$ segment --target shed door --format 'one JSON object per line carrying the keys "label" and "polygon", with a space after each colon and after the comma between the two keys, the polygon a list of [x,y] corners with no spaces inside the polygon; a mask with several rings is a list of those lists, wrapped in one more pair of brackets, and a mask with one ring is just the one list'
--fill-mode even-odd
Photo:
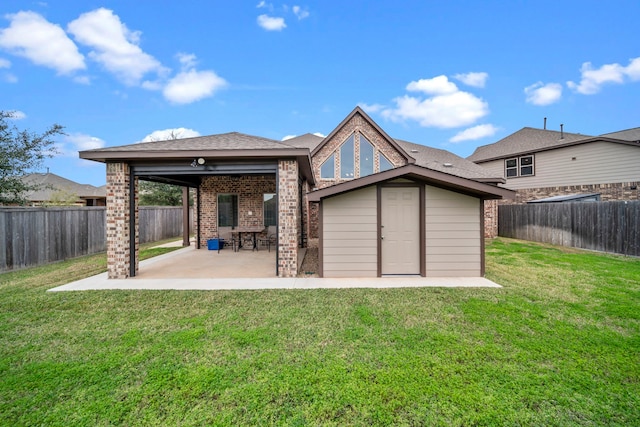
{"label": "shed door", "polygon": [[419,203],[420,193],[419,188],[413,187],[381,188],[381,270],[382,275],[408,274],[413,275],[420,275],[420,238],[419,234],[420,226],[420,212]]}

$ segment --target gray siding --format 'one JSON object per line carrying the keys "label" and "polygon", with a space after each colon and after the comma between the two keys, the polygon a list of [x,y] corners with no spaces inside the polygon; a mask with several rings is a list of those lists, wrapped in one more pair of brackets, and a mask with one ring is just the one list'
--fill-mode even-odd
{"label": "gray siding", "polygon": [[478,198],[464,195],[430,186],[425,186],[425,196],[426,266],[426,275],[430,277],[481,277],[481,234],[480,215],[481,203]]}
{"label": "gray siding", "polygon": [[[628,182],[640,181],[640,147],[604,142],[596,142],[586,144],[535,153],[535,177],[510,178],[504,186],[510,189],[542,188],[548,187]],[[504,159],[480,164],[492,174],[504,177]]]}
{"label": "gray siding", "polygon": [[377,193],[375,187],[370,187],[323,200],[322,224],[323,242],[323,277],[377,277]]}

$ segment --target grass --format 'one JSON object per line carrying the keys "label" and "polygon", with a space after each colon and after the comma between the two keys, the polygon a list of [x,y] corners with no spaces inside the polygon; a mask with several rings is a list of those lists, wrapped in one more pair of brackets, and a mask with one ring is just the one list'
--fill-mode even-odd
{"label": "grass", "polygon": [[640,425],[640,260],[592,253],[499,238],[487,244],[487,277],[505,286],[501,289],[377,289],[270,291],[104,291],[45,293],[47,289],[104,269],[104,257],[91,257],[0,276],[0,425],[297,425],[536,425],[555,426]]}

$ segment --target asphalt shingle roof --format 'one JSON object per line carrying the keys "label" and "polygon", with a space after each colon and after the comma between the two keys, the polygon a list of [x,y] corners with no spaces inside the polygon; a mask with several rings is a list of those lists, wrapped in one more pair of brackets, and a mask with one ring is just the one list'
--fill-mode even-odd
{"label": "asphalt shingle roof", "polygon": [[466,159],[475,162],[479,162],[537,151],[543,149],[547,149],[554,146],[591,138],[589,135],[571,133],[539,129],[526,127],[494,143],[478,147],[471,156]]}
{"label": "asphalt shingle roof", "polygon": [[638,128],[634,128],[626,130],[609,133],[601,135],[599,136],[618,139],[628,141],[640,141],[640,127],[636,127]]}
{"label": "asphalt shingle roof", "polygon": [[106,197],[106,186],[97,187],[87,184],[81,184],[70,180],[52,173],[34,173],[23,176],[22,180],[30,185],[36,185],[38,189],[26,195],[27,200],[34,201],[46,201],[51,200],[54,194],[61,191],[76,195],[80,198],[102,198]]}
{"label": "asphalt shingle roof", "polygon": [[281,149],[294,147],[288,143],[261,137],[249,135],[237,132],[231,132],[229,133],[179,139],[138,143],[120,146],[103,148],[95,150],[89,150],[89,152],[129,152],[176,151],[191,150],[195,151],[208,150],[236,150],[259,149]]}

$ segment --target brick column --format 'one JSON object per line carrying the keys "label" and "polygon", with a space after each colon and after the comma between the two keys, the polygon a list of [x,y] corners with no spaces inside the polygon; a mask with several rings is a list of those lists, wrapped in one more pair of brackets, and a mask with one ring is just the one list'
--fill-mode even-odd
{"label": "brick column", "polygon": [[[107,163],[107,180],[106,189],[107,195],[106,218],[107,228],[106,232],[107,240],[107,263],[109,279],[124,279],[130,277],[131,238],[135,239],[135,250],[137,255],[139,242],[138,227],[138,216],[137,201],[135,201],[135,230],[130,230],[130,170],[127,163]],[[135,272],[138,272],[138,261],[136,256]],[[137,194],[137,181],[135,186]]]}
{"label": "brick column", "polygon": [[498,200],[484,200],[484,238],[493,238],[497,237],[498,233]]}
{"label": "brick column", "polygon": [[278,166],[278,205],[279,211],[278,246],[278,277],[295,277],[297,273],[298,221],[299,212],[298,181],[298,163],[294,160],[280,160]]}

